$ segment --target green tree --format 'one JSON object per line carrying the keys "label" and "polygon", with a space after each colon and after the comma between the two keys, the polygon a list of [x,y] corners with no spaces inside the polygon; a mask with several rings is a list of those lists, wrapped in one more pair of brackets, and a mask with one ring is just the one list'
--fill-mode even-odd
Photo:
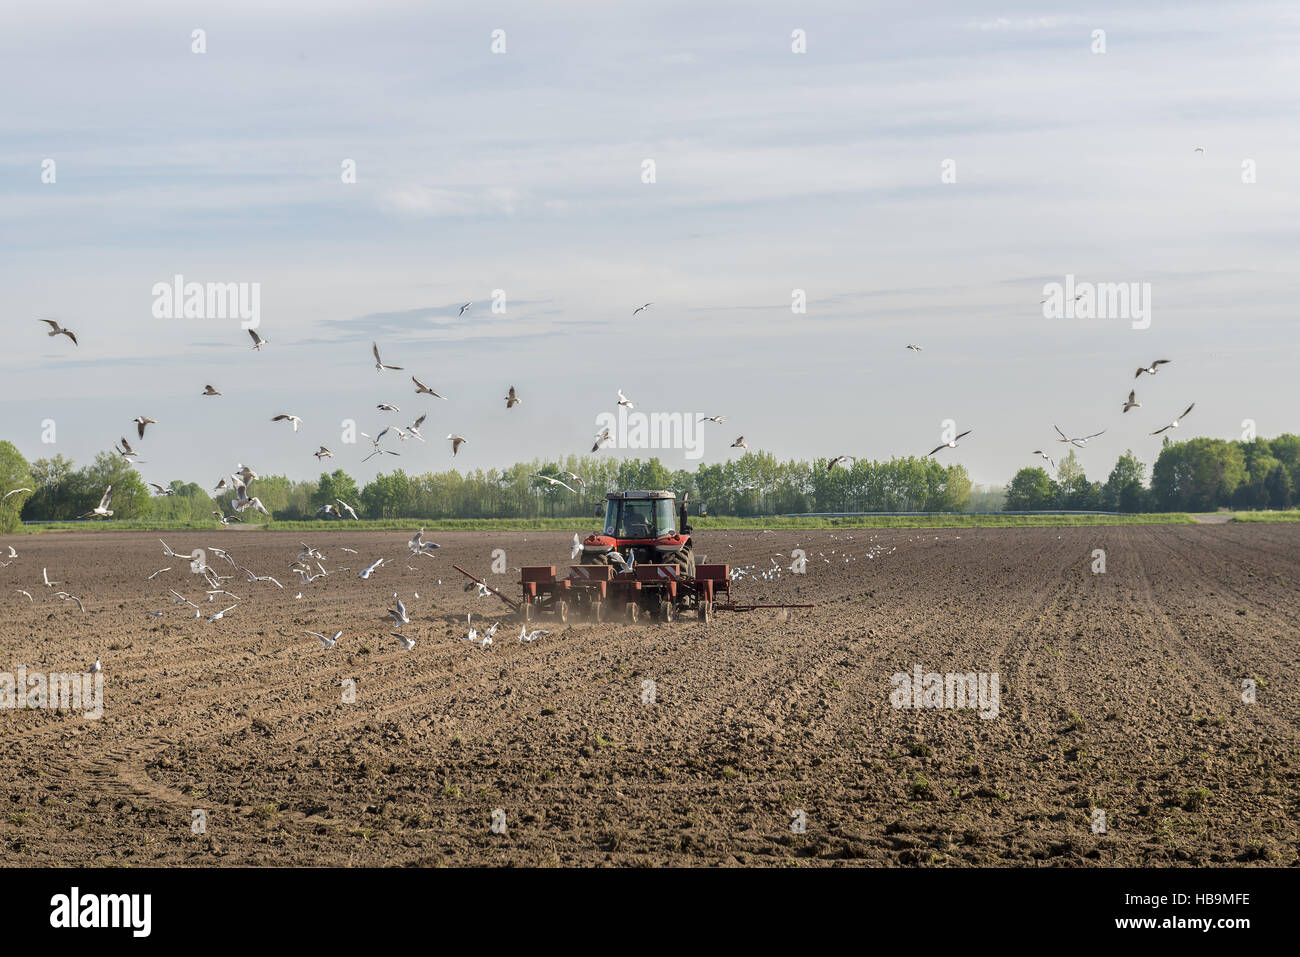
{"label": "green tree", "polygon": [[1130,449],[1118,459],[1107,480],[1102,492],[1102,500],[1106,510],[1122,512],[1140,512],[1145,506],[1146,495],[1145,482],[1146,467],[1136,457]]}
{"label": "green tree", "polygon": [[30,466],[14,445],[7,441],[0,441],[0,496],[19,488],[26,488],[33,491],[17,492],[0,501],[0,532],[15,532],[19,526],[24,503],[35,492],[35,483]]}
{"label": "green tree", "polygon": [[1056,485],[1046,471],[1039,467],[1028,467],[1020,469],[1007,487],[1005,510],[1010,511],[1028,511],[1050,509],[1055,507],[1058,490]]}

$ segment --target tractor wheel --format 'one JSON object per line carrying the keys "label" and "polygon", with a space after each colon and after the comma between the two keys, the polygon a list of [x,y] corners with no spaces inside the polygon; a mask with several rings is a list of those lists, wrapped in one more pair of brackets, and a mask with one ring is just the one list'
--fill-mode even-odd
{"label": "tractor wheel", "polygon": [[695,577],[696,565],[694,553],[689,541],[683,548],[664,557],[661,564],[676,564],[680,566],[682,576],[691,578]]}

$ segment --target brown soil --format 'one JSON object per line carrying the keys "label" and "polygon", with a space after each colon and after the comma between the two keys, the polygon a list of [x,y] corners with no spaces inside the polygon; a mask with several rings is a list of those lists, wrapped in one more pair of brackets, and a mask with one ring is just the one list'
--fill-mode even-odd
{"label": "brown soil", "polygon": [[[405,533],[311,532],[305,538],[326,553],[331,576],[302,587],[288,571],[302,534],[173,533],[172,548],[227,547],[242,565],[279,578],[286,589],[236,578],[226,586],[243,599],[229,617],[210,624],[169,603],[169,586],[214,612],[186,561],[163,557],[157,534],[97,532],[10,538],[20,557],[0,572],[0,670],[83,671],[98,655],[104,663],[104,718],[41,710],[0,710],[0,845],[9,864],[545,865],[550,864],[1146,865],[1224,863],[1296,864],[1300,838],[1297,786],[1300,525],[703,533],[699,548],[711,561],[767,568],[805,548],[808,573],[736,584],[743,601],[817,602],[814,611],[719,613],[713,623],[538,623],[552,632],[530,644],[517,643],[518,622],[497,599],[464,593],[455,562],[516,593],[514,565],[568,562],[569,533],[440,533],[437,558],[406,558]],[[971,710],[891,707],[892,674],[923,671],[999,673],[1000,715],[987,721]],[[408,604],[416,648],[404,652],[380,620],[396,590]],[[469,611],[478,630],[503,622],[490,649],[463,641]],[[41,567],[84,602],[85,614],[41,584]],[[303,633],[344,631],[332,652]],[[357,571],[381,555],[393,561],[362,582]],[[512,569],[491,575],[491,550],[501,547]],[[207,812],[206,834],[192,834],[192,809]],[[1095,548],[1106,550],[1106,574],[1090,572]],[[1257,702],[1242,701],[1242,679],[1257,681]],[[1105,810],[1107,834],[1093,834],[1093,809]],[[344,678],[356,680],[356,703],[341,701]],[[491,829],[495,809],[504,812],[505,834]],[[658,700],[642,702],[648,679]]]}

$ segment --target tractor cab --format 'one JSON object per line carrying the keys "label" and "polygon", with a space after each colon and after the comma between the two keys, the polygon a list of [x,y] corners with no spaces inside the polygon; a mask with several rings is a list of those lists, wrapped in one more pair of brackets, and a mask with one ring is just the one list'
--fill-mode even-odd
{"label": "tractor cab", "polygon": [[678,503],[673,492],[665,490],[640,490],[607,493],[603,532],[589,536],[582,546],[582,562],[586,564],[620,563],[609,556],[614,553],[637,564],[657,563],[676,563],[694,570],[694,560],[685,499]]}

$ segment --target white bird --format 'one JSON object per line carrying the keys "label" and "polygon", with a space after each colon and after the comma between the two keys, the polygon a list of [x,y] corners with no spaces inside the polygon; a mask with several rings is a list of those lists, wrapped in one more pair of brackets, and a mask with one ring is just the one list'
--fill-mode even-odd
{"label": "white bird", "polygon": [[400,628],[403,624],[409,624],[410,620],[403,602],[399,599],[397,602],[397,606],[396,610],[390,609],[386,613],[394,619],[394,627]]}
{"label": "white bird", "polygon": [[1037,455],[1048,462],[1050,466],[1054,468],[1054,463],[1050,456],[1044,450],[1034,450],[1033,454]]}
{"label": "white bird", "polygon": [[396,632],[392,632],[392,635],[397,638],[405,650],[410,650],[415,647],[416,641],[413,637],[409,637]]}
{"label": "white bird", "polygon": [[291,422],[294,432],[298,431],[299,427],[302,423],[302,419],[295,415],[282,413],[272,418],[272,422],[281,421],[287,421]]}
{"label": "white bird", "polygon": [[327,637],[322,634],[309,631],[304,632],[315,637],[320,640],[323,650],[328,650],[332,649],[337,641],[343,634],[343,630],[338,630],[333,637]]}
{"label": "white bird", "polygon": [[175,494],[175,489],[169,486],[167,488],[155,483],[150,482],[149,485],[156,490],[156,494],[163,496],[170,496]]}
{"label": "white bird", "polygon": [[235,609],[237,605],[230,606],[218,612],[207,619],[207,622],[210,623],[223,618],[227,612]]}
{"label": "white bird", "polygon": [[374,449],[376,450],[363,458],[363,463],[377,455],[386,454],[398,456],[402,453],[396,451],[384,449]]}
{"label": "white bird", "polygon": [[17,592],[23,595],[28,598],[29,602],[34,601],[31,595],[27,591],[20,589],[16,589]]}
{"label": "white bird", "polygon": [[447,434],[446,439],[452,441],[453,457],[457,454],[460,446],[468,441],[467,439],[461,436],[453,434]]}
{"label": "white bird", "polygon": [[908,344],[906,347],[907,349],[918,353],[924,350],[922,346],[912,344]]}
{"label": "white bird", "polygon": [[245,497],[236,499],[231,502],[231,507],[242,513],[242,512],[250,507],[264,514],[269,516],[270,514],[258,497]]}
{"label": "white bird", "polygon": [[11,559],[17,559],[18,555],[15,549],[12,545],[7,546],[8,550],[8,557]]}
{"label": "white bird", "polygon": [[698,421],[700,422],[709,421],[719,424],[724,424],[726,417],[725,415],[719,415],[715,416],[700,417]]}
{"label": "white bird", "polygon": [[1137,408],[1141,407],[1141,402],[1136,401],[1135,390],[1131,390],[1126,401],[1123,405],[1122,412],[1126,413],[1128,411],[1133,408]]}
{"label": "white bird", "polygon": [[1181,415],[1177,417],[1169,424],[1151,433],[1153,435],[1159,434],[1167,430],[1178,428],[1182,419],[1186,417],[1193,409],[1195,404],[1193,401]]}
{"label": "white bird", "polygon": [[579,534],[575,532],[571,552],[571,560],[577,558],[582,551],[582,545],[580,539]]}
{"label": "white bird", "polygon": [[171,570],[171,566],[164,568],[160,569],[149,576],[148,576],[147,580],[152,580],[162,573]]}
{"label": "white bird", "polygon": [[1202,146],[1196,146],[1193,151],[1199,153],[1204,153],[1206,149]]}
{"label": "white bird", "polygon": [[507,395],[504,400],[506,404],[507,409],[511,408],[515,405],[519,404],[523,401],[518,398],[515,387],[510,385]]}
{"label": "white bird", "polygon": [[237,468],[234,474],[239,476],[245,484],[251,483],[259,477],[257,473],[247,466],[237,463]]}
{"label": "white bird", "polygon": [[428,414],[421,414],[407,429],[407,433],[423,442],[424,440],[419,430],[426,418]]}
{"label": "white bird", "polygon": [[382,362],[378,348],[377,343],[372,341],[372,350],[375,360],[375,368],[377,372],[381,372],[385,369],[396,371],[403,371],[402,367],[387,365]]}
{"label": "white bird", "polygon": [[1140,377],[1143,373],[1154,375],[1158,373],[1160,365],[1167,364],[1172,360],[1161,359],[1153,361],[1149,367],[1138,367],[1134,378]]}
{"label": "white bird", "polygon": [[532,477],[538,478],[544,480],[551,486],[560,486],[577,495],[576,491],[565,483],[556,478],[538,473],[533,473]]}
{"label": "white bird", "polygon": [[379,403],[376,407],[379,411],[400,412],[400,408],[387,403]]}
{"label": "white bird", "polygon": [[17,494],[23,492],[32,492],[33,490],[29,488],[17,488],[5,493],[0,499],[0,500],[7,499],[11,495]]}
{"label": "white bird", "polygon": [[381,558],[373,563],[361,572],[359,577],[364,580],[368,580],[374,571],[384,564],[387,559]]}
{"label": "white bird", "polygon": [[61,591],[56,593],[56,596],[66,601],[72,601],[76,603],[80,611],[84,612],[85,611],[79,598],[73,596],[66,592]]}
{"label": "white bird", "polygon": [[110,517],[114,514],[113,510],[108,507],[110,505],[112,496],[112,486],[110,485],[104,491],[100,501],[99,505],[90,511],[80,516],[83,519],[95,517]]}
{"label": "white bird", "polygon": [[595,435],[595,441],[591,450],[594,454],[601,447],[602,443],[613,442],[613,437],[611,431],[607,426]]}
{"label": "white bird", "polygon": [[632,410],[634,407],[633,403],[625,396],[620,388],[618,391],[618,405]]}
{"label": "white bird", "polygon": [[220,396],[224,394],[217,390],[212,385],[208,384],[204,386],[203,396]]}
{"label": "white bird", "polygon": [[408,548],[412,555],[420,554],[431,555],[433,551],[441,547],[436,543],[423,541],[423,535],[424,529],[422,526],[418,533],[408,541]]}
{"label": "white bird", "polygon": [[252,347],[255,350],[259,350],[264,344],[269,344],[268,340],[263,339],[257,331],[253,329],[247,329],[248,332],[254,344]]}
{"label": "white bird", "polygon": [[473,301],[468,301],[461,306],[458,315],[459,319],[465,312],[473,303]]}
{"label": "white bird", "polygon": [[56,321],[49,319],[42,319],[38,320],[46,323],[50,326],[51,330],[47,335],[51,337],[58,335],[65,335],[74,342],[74,345],[78,345],[77,339],[74,333],[70,330],[59,325]]}
{"label": "white bird", "polygon": [[730,447],[735,448],[748,449],[748,447],[744,440],[744,436],[742,434],[734,441]]}
{"label": "white bird", "polygon": [[416,394],[427,394],[445,400],[446,398],[422,383],[416,377],[412,376],[412,380],[416,386]]}
{"label": "white bird", "polygon": [[320,461],[324,458],[332,458],[334,454],[326,447],[322,445],[319,448],[317,452],[312,454]]}
{"label": "white bird", "polygon": [[574,481],[580,488],[585,489],[586,487],[586,483],[584,479],[575,473],[567,471],[562,471],[560,474]]}
{"label": "white bird", "polygon": [[134,457],[138,458],[139,453],[134,451],[125,437],[121,437],[121,448],[118,448],[116,443],[114,447],[118,454],[127,459]]}
{"label": "white bird", "polygon": [[654,303],[652,302],[648,302],[636,308],[632,314],[634,318],[638,313],[647,309]]}
{"label": "white bird", "polygon": [[98,673],[102,671],[102,664],[98,656],[90,669],[90,673]]}
{"label": "white bird", "polygon": [[1068,437],[1054,424],[1054,428],[1061,437],[1056,441],[1070,444],[1080,448],[1086,447],[1088,441],[1105,433],[1105,430],[1082,437]]}
{"label": "white bird", "polygon": [[928,455],[933,455],[945,448],[957,448],[957,444],[960,439],[969,434],[972,430],[968,430],[959,434],[955,437],[932,450]]}
{"label": "white bird", "polygon": [[144,416],[138,416],[133,420],[137,425],[139,439],[143,439],[147,424],[157,424],[157,420]]}
{"label": "white bird", "polygon": [[839,466],[844,467],[848,467],[850,463],[856,462],[856,457],[844,455],[840,455],[829,460],[827,466],[827,471],[833,471],[835,467]]}
{"label": "white bird", "polygon": [[358,517],[355,511],[351,506],[339,499],[335,499],[340,509],[346,511],[353,520],[358,520]]}

